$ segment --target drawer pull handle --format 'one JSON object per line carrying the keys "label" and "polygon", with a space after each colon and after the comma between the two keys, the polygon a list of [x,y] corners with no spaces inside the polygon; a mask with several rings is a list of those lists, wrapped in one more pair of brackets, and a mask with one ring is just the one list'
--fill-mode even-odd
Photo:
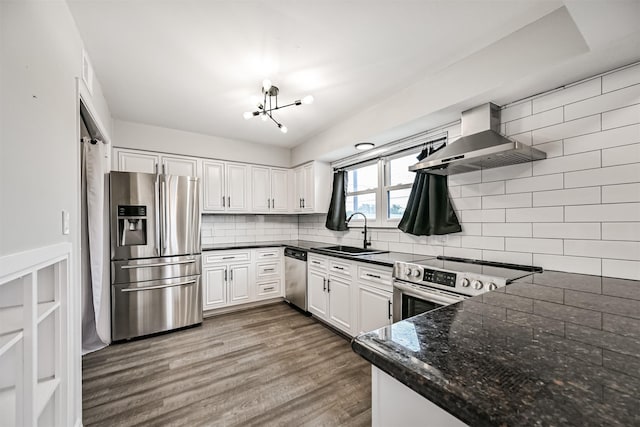
{"label": "drawer pull handle", "polygon": [[263,289],[265,290],[263,291],[270,291],[274,290],[274,287],[268,287]]}
{"label": "drawer pull handle", "polygon": [[222,257],[223,260],[233,259],[237,258],[234,256],[225,256],[227,257]]}
{"label": "drawer pull handle", "polygon": [[321,263],[318,261],[312,261],[313,265],[314,264],[320,265]]}
{"label": "drawer pull handle", "polygon": [[344,268],[343,267],[335,266],[334,267],[335,269],[344,270]]}
{"label": "drawer pull handle", "polygon": [[379,279],[381,279],[381,276],[368,273],[365,273],[365,275],[371,277]]}
{"label": "drawer pull handle", "polygon": [[269,269],[264,269],[265,272],[272,272],[276,270],[272,268],[271,268]]}
{"label": "drawer pull handle", "polygon": [[132,269],[146,268],[151,267],[160,267],[176,265],[181,264],[186,264],[195,263],[195,260],[182,260],[184,261],[179,261],[164,263],[143,264],[131,265],[124,265],[121,267],[123,270]]}
{"label": "drawer pull handle", "polygon": [[264,254],[261,256],[266,257],[270,257],[276,255],[272,253],[266,253],[268,254]]}
{"label": "drawer pull handle", "polygon": [[188,281],[182,282],[177,283],[162,285],[142,287],[143,288],[132,288],[122,289],[122,292],[137,292],[149,290],[153,290],[166,288],[170,287],[190,285],[191,284],[195,284],[197,280],[192,280]]}

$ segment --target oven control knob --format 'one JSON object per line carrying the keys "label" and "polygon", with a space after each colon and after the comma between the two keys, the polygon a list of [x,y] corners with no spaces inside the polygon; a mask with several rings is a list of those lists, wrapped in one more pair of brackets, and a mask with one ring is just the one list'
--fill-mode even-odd
{"label": "oven control knob", "polygon": [[412,273],[412,269],[408,267],[404,269],[404,272],[405,276],[410,277]]}
{"label": "oven control knob", "polygon": [[478,280],[474,280],[472,283],[473,288],[477,290],[479,290],[483,288],[483,284],[482,282]]}
{"label": "oven control knob", "polygon": [[420,269],[416,268],[417,269],[412,270],[411,274],[412,276],[418,278],[416,277],[420,277],[421,273]]}
{"label": "oven control knob", "polygon": [[488,289],[491,291],[497,289],[497,285],[495,283],[491,282],[488,285]]}
{"label": "oven control knob", "polygon": [[461,284],[464,287],[468,287],[470,286],[470,282],[469,279],[465,278],[463,278]]}

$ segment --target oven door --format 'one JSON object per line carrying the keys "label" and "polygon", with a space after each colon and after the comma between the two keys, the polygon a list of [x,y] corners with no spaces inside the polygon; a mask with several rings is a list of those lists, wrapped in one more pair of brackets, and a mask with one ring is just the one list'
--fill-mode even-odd
{"label": "oven door", "polygon": [[420,285],[394,280],[393,283],[393,322],[399,321],[449,305],[465,300],[465,296],[460,295],[429,287],[424,285]]}

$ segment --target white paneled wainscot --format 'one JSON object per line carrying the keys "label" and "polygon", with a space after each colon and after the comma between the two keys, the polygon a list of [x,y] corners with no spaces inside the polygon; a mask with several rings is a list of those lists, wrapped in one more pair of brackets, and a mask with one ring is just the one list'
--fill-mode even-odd
{"label": "white paneled wainscot", "polygon": [[[529,264],[533,263],[553,270],[636,279],[640,278],[640,65],[635,65],[521,101],[502,110],[502,131],[512,138],[545,151],[548,156],[546,160],[457,175],[449,176],[450,193],[464,231],[449,236],[415,237],[393,229],[372,229],[373,248],[430,255],[446,255]],[[321,215],[299,217],[299,239],[361,245],[360,229],[343,232],[329,231],[324,226],[325,218]],[[448,128],[451,142],[460,134],[459,125]]]}

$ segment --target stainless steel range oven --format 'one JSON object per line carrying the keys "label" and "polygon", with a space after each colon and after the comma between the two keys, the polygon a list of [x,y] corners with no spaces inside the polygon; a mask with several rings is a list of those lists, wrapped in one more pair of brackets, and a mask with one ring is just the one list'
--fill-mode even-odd
{"label": "stainless steel range oven", "polygon": [[462,301],[473,296],[503,287],[514,280],[527,276],[534,272],[543,271],[538,267],[526,266],[477,260],[447,257],[440,257],[422,261],[418,264],[402,262],[396,262],[393,270],[393,321],[395,322]]}

